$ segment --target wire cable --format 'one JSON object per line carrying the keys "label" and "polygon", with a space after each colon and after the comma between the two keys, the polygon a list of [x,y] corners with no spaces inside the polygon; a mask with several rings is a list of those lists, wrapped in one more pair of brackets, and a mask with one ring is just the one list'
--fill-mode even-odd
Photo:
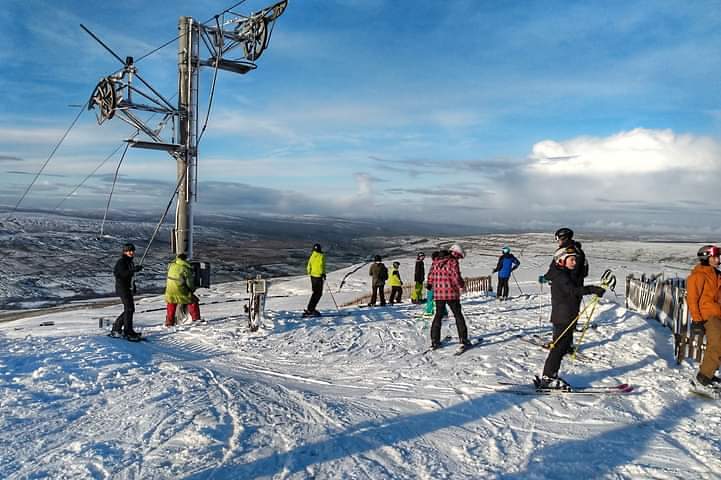
{"label": "wire cable", "polygon": [[74,127],[82,114],[85,110],[89,101],[88,99],[81,107],[78,113],[70,125],[64,133],[47,158],[21,197],[14,206],[10,213],[15,212],[27,195],[42,173],[48,164],[62,144],[70,132]]}
{"label": "wire cable", "polygon": [[[213,102],[216,84],[218,73],[219,67],[218,69],[221,54],[217,54],[215,60],[213,79],[210,92],[206,114],[203,126],[199,135],[196,141],[196,148],[199,144],[206,130],[208,124],[212,106]],[[217,15],[215,18],[218,29],[220,29],[220,26]]]}
{"label": "wire cable", "polygon": [[177,194],[182,183],[185,179],[187,168],[181,176],[172,195],[171,196],[164,212],[154,231],[142,256],[140,261],[140,265],[142,265],[159,230],[165,220],[166,217],[174,199]]}
{"label": "wire cable", "polygon": [[108,199],[106,207],[101,225],[100,232],[100,236],[102,236],[104,232],[104,226],[110,206],[119,171],[120,168],[130,145],[129,143],[126,143],[125,148],[116,168],[111,189]]}
{"label": "wire cable", "polygon": [[[135,59],[135,63],[139,62],[151,55],[166,47],[181,38],[182,34],[164,43],[158,47],[150,51]],[[212,20],[217,18],[217,17],[221,16],[247,1],[248,0],[241,0],[232,6],[222,11],[222,12],[211,17],[209,19],[201,23],[204,25],[208,23]]]}
{"label": "wire cable", "polygon": [[89,179],[109,160],[123,147],[122,143],[116,147],[111,154],[110,154],[88,175],[84,179],[65,197],[58,203],[54,210],[57,211],[64,202],[69,198],[74,195],[85,182]]}

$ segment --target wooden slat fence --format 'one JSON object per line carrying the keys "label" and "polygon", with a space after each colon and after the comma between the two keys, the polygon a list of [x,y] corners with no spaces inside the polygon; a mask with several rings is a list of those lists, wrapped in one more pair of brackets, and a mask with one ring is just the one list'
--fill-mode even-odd
{"label": "wooden slat fence", "polygon": [[[477,293],[485,293],[493,291],[491,276],[482,276],[480,277],[472,277],[464,278],[466,288],[466,292]],[[370,300],[372,295],[369,293],[356,298],[338,306],[345,307],[355,305],[362,305],[367,304]],[[402,295],[401,299],[410,299],[414,285],[402,285]],[[388,299],[391,291],[390,287],[386,287],[384,290],[386,299]]]}
{"label": "wooden slat fence", "polygon": [[674,340],[674,351],[677,363],[681,363],[685,358],[694,358],[697,362],[701,360],[706,347],[705,334],[693,328],[686,301],[685,279],[679,278],[664,279],[662,275],[649,276],[643,275],[638,279],[632,274],[626,277],[626,293],[625,304],[627,309],[637,312],[657,320],[673,332]]}

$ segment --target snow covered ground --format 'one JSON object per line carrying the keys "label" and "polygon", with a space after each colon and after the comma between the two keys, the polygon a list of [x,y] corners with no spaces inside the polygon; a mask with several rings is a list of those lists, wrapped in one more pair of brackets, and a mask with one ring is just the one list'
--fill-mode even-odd
{"label": "snow covered ground", "polygon": [[[0,478],[304,479],[581,478],[721,478],[721,412],[717,403],[689,395],[686,386],[697,365],[675,366],[670,331],[623,308],[623,279],[628,271],[686,275],[698,245],[597,241],[583,243],[592,266],[590,279],[597,279],[605,268],[612,268],[618,277],[618,299],[607,293],[582,344],[585,361],[564,360],[561,373],[574,385],[634,384],[635,392],[621,396],[523,396],[504,392],[498,381],[527,382],[541,370],[546,351],[521,340],[524,335],[548,335],[549,289],[536,281],[547,265],[554,246],[548,235],[523,235],[510,245],[523,263],[511,285],[512,300],[498,303],[492,296],[468,295],[462,300],[471,336],[484,338],[481,346],[454,357],[456,335],[453,321],[444,323],[443,334],[453,337],[446,348],[429,353],[429,320],[419,315],[420,307],[348,308],[336,313],[327,291],[320,304],[327,317],[306,319],[299,316],[310,294],[306,277],[275,280],[270,289],[263,329],[249,333],[239,299],[245,297],[245,284],[229,283],[201,291],[202,313],[208,324],[164,330],[162,296],[138,301],[136,323],[149,340],[138,344],[110,338],[98,326],[98,318],[114,318],[121,309],[117,306],[55,313],[0,324]],[[469,257],[461,263],[464,275],[490,274],[503,237],[463,238]],[[359,270],[335,297],[339,304],[368,291],[366,269]],[[404,281],[412,279],[412,258],[400,258]],[[333,292],[350,267],[328,275]]]}

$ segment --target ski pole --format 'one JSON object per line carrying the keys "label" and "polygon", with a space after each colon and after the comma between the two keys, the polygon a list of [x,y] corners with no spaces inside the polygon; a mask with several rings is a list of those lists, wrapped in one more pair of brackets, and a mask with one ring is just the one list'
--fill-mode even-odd
{"label": "ski pole", "polygon": [[541,283],[539,295],[539,329],[542,325],[543,311],[543,284]]}
{"label": "ski pole", "polygon": [[521,295],[523,295],[524,294],[513,272],[511,272],[513,278]]}
{"label": "ski pole", "polygon": [[334,297],[332,290],[328,284],[326,282],[326,288],[327,290],[330,294],[333,302],[338,312],[339,311],[340,311],[339,307]]}
{"label": "ski pole", "polygon": [[588,309],[592,304],[596,304],[592,300],[584,307],[561,333],[554,341],[552,340],[549,344],[549,350],[552,350],[555,346],[558,340],[560,340],[570,329],[576,325],[578,320]]}
{"label": "ski pole", "polygon": [[[591,324],[591,320],[595,311],[596,307],[600,301],[601,297],[595,294],[589,304],[593,303],[593,307],[582,329],[580,338],[579,338],[577,347],[572,354],[572,359],[576,359],[576,352],[581,345],[586,332]],[[616,278],[610,270],[606,270],[602,276],[601,284],[600,286],[607,290],[610,289],[615,293]]]}
{"label": "ski pole", "polygon": [[582,329],[581,335],[577,343],[576,347],[573,351],[571,356],[572,360],[576,360],[576,354],[582,343],[586,332],[590,324],[591,319],[600,300],[600,297],[595,295],[589,304],[593,303],[593,306],[584,325]]}

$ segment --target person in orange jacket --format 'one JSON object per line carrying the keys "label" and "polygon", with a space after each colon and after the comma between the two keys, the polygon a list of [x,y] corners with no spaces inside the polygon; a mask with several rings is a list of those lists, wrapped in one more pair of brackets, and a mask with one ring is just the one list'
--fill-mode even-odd
{"label": "person in orange jacket", "polygon": [[721,364],[721,305],[719,301],[721,282],[721,278],[717,268],[721,262],[721,248],[711,245],[707,245],[700,248],[697,254],[699,264],[695,266],[687,280],[687,303],[693,324],[694,329],[705,329],[707,340],[707,346],[696,379],[701,386],[718,390],[721,389],[721,380],[714,374]]}

